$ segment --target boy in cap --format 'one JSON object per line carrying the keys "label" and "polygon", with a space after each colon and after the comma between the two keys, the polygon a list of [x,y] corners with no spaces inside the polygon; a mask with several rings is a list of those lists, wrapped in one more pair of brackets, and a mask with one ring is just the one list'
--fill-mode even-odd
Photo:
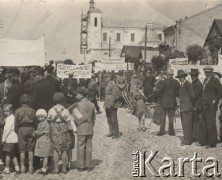
{"label": "boy in cap", "polygon": [[213,76],[213,68],[209,66],[208,66],[203,69],[206,77],[203,84],[203,107],[202,120],[200,126],[200,144],[203,145],[207,145],[206,148],[211,148],[216,147],[217,142],[218,142],[217,136],[216,117],[216,113],[218,108],[218,104],[222,96],[222,87],[220,81],[214,77]]}
{"label": "boy in cap", "polygon": [[25,173],[25,154],[28,153],[29,167],[29,173],[32,174],[34,173],[33,166],[33,153],[35,145],[35,139],[33,136],[34,130],[35,132],[37,122],[36,115],[36,111],[30,107],[28,105],[30,101],[30,96],[25,94],[20,98],[20,101],[22,106],[18,109],[15,112],[15,123],[16,131],[18,134],[18,144],[20,155],[21,173]]}
{"label": "boy in cap", "polygon": [[86,170],[91,171],[92,169],[91,165],[92,157],[92,143],[93,133],[94,133],[93,129],[95,122],[95,108],[94,104],[89,101],[86,97],[88,93],[87,89],[84,87],[80,87],[76,92],[76,97],[78,101],[78,103],[77,104],[70,108],[70,112],[72,115],[74,119],[75,123],[77,127],[77,165],[78,171],[82,171]]}
{"label": "boy in cap", "polygon": [[182,146],[185,145],[191,145],[193,141],[192,128],[192,123],[193,111],[194,109],[193,104],[195,97],[195,96],[191,83],[188,81],[186,79],[187,74],[182,70],[178,70],[178,72],[176,78],[178,78],[180,82],[179,96],[180,100],[180,109],[182,126],[183,130],[184,138],[181,144]]}

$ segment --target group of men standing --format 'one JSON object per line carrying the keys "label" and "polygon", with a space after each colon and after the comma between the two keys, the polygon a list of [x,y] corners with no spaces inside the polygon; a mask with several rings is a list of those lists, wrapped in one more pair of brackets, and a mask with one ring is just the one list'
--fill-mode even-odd
{"label": "group of men standing", "polygon": [[205,74],[205,79],[203,85],[199,79],[199,73],[198,69],[191,69],[190,74],[192,80],[192,84],[185,78],[189,75],[182,70],[178,70],[177,75],[178,76],[174,76],[180,80],[178,81],[173,78],[173,70],[169,69],[167,73],[167,79],[163,81],[160,89],[159,93],[162,97],[163,116],[160,122],[160,130],[158,134],[160,136],[164,134],[165,128],[166,115],[168,114],[169,120],[169,135],[175,135],[173,126],[175,117],[175,113],[177,106],[177,98],[179,98],[180,109],[180,113],[184,137],[180,145],[190,145],[194,142],[199,142],[199,145],[204,146],[207,148],[212,148],[217,146],[218,140],[217,136],[216,115],[220,101],[222,97],[222,86],[219,80],[213,76],[214,68],[208,66],[203,69]]}

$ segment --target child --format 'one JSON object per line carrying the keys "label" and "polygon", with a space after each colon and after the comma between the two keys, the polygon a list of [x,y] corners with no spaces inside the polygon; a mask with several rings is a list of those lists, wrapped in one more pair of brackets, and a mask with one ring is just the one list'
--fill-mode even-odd
{"label": "child", "polygon": [[61,173],[66,174],[67,172],[66,166],[67,162],[68,142],[68,127],[70,124],[71,119],[72,121],[72,117],[69,112],[62,104],[64,104],[64,94],[59,92],[58,92],[53,95],[53,101],[54,101],[56,105],[51,108],[48,113],[48,119],[50,126],[50,136],[52,145],[54,162],[54,169],[53,174],[58,174],[59,172],[58,164],[59,158],[59,154],[61,154],[62,158],[63,165],[62,168]]}
{"label": "child", "polygon": [[33,132],[35,131],[36,127],[36,111],[34,110],[30,107],[27,105],[29,104],[31,99],[29,95],[24,94],[24,95],[21,96],[20,101],[20,102],[22,105],[20,108],[15,111],[15,115],[16,131],[18,131],[18,145],[20,154],[21,172],[21,173],[25,173],[25,153],[28,152],[29,168],[29,173],[32,174],[34,173],[33,164],[33,160],[34,156],[33,153],[35,145],[35,139],[33,136]]}
{"label": "child", "polygon": [[[144,133],[146,129],[145,126],[145,121],[147,114],[147,108],[145,102],[146,98],[143,92],[142,83],[140,83],[137,87],[137,93],[134,98],[135,98],[136,102],[137,100],[136,107],[137,111],[138,123],[138,131],[140,131],[142,130]],[[142,123],[142,128],[141,126]]]}
{"label": "child", "polygon": [[11,173],[10,172],[9,165],[10,165],[11,157],[15,167],[16,174],[17,173],[19,173],[19,168],[18,161],[16,155],[18,142],[18,138],[17,135],[15,131],[15,118],[12,112],[13,112],[12,105],[10,104],[6,104],[4,107],[4,114],[6,118],[5,120],[5,124],[2,138],[3,148],[3,150],[6,154],[6,158],[5,162],[6,164],[4,172],[7,174]]}
{"label": "child", "polygon": [[43,158],[43,165],[41,169],[38,173],[39,174],[47,175],[48,157],[50,156],[51,148],[50,130],[50,126],[47,120],[47,112],[43,109],[39,109],[36,113],[37,118],[39,121],[38,128],[35,132],[34,130],[33,136],[37,138],[36,144],[35,147],[34,155],[38,157]]}

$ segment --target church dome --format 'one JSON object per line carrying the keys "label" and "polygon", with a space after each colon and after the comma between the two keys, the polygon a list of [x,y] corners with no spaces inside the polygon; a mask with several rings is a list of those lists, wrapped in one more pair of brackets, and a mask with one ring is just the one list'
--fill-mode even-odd
{"label": "church dome", "polygon": [[99,9],[94,7],[94,8],[89,9],[88,13],[101,13],[103,12]]}

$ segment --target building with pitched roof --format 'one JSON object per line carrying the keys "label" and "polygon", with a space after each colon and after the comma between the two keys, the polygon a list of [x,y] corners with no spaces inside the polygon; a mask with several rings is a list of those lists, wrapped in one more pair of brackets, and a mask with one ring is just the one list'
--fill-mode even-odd
{"label": "building with pitched roof", "polygon": [[145,26],[147,25],[148,28],[147,33],[147,44],[146,42],[147,47],[151,47],[156,48],[160,46],[158,45],[164,42],[163,24],[162,26],[160,23],[149,21],[149,22],[141,20],[131,20],[107,19],[102,19],[102,11],[94,6],[94,0],[90,0],[90,8],[87,14],[87,47],[86,52],[89,54],[100,54],[102,58],[102,56],[120,56],[123,46],[127,45],[130,46],[145,46]]}
{"label": "building with pitched roof", "polygon": [[165,28],[164,31],[165,40],[166,44],[168,44],[171,50],[177,50],[185,52],[187,47],[192,44],[197,44],[201,46],[205,45],[204,44],[210,29],[211,25],[215,18],[216,19],[222,19],[222,3],[219,4],[211,8],[209,8],[194,15],[189,17],[184,17],[186,18],[178,20],[175,25]]}

